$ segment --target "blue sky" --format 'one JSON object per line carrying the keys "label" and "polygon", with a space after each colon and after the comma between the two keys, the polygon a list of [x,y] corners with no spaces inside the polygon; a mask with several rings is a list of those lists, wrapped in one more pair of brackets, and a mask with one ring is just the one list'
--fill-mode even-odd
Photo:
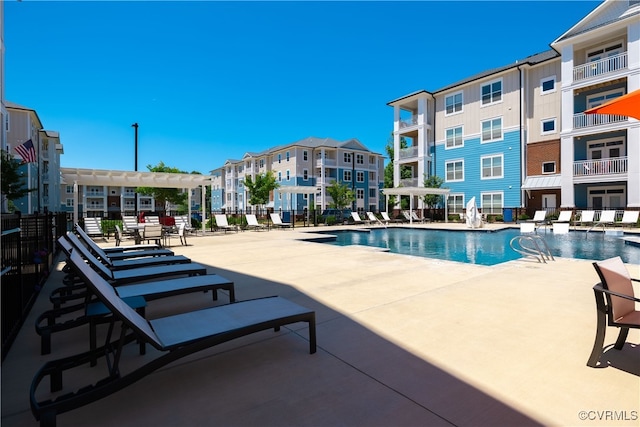
{"label": "blue sky", "polygon": [[162,162],[171,167],[204,173],[223,165],[227,159],[239,159],[248,151],[256,152],[312,136],[344,140],[355,137],[371,150],[383,154],[393,126],[393,110],[387,102],[418,90],[434,91],[472,75],[549,49],[550,43],[601,4],[596,1],[525,1],[295,2],[149,2],[63,2],[5,1],[5,99],[36,110],[45,129],[59,131],[64,149],[62,167],[134,170],[134,122],[139,123],[138,170]]}

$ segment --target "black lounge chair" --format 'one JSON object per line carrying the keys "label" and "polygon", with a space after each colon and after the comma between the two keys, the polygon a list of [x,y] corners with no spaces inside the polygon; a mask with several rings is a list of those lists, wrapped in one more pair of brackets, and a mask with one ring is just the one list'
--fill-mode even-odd
{"label": "black lounge chair", "polygon": [[[110,343],[110,334],[105,345],[93,351],[45,363],[35,376],[30,387],[30,401],[32,413],[42,426],[55,426],[57,415],[94,402],[126,387],[167,364],[194,353],[237,338],[272,328],[277,332],[282,326],[307,321],[309,329],[309,350],[312,354],[316,352],[315,312],[279,297],[271,297],[239,302],[147,321],[126,304],[116,293],[113,287],[88,266],[74,250],[71,254],[71,260],[78,269],[80,275],[99,299],[113,314],[114,320],[122,321],[122,331],[116,342]],[[44,379],[48,377],[51,394],[63,389],[63,372],[91,362],[96,355],[108,359],[106,377],[93,384],[53,399],[38,400],[39,386]],[[158,357],[129,372],[125,372],[120,363],[124,345],[134,339],[150,344],[162,353]]]}
{"label": "black lounge chair", "polygon": [[602,354],[604,341],[607,325],[620,328],[619,335],[613,347],[617,350],[622,350],[630,328],[640,329],[640,311],[636,310],[635,305],[640,299],[635,296],[632,281],[640,282],[640,279],[631,278],[620,257],[615,257],[609,259],[592,263],[602,282],[593,287],[596,302],[597,314],[597,329],[593,348],[587,363],[589,367],[599,367],[600,358]]}
{"label": "black lounge chair", "polygon": [[152,244],[146,245],[146,244],[126,246],[119,246],[107,248],[103,248],[99,246],[86,234],[82,228],[76,225],[75,230],[78,236],[94,254],[100,258],[106,257],[112,261],[142,257],[161,256],[170,256],[174,255],[174,252],[168,249],[164,249],[157,245]]}

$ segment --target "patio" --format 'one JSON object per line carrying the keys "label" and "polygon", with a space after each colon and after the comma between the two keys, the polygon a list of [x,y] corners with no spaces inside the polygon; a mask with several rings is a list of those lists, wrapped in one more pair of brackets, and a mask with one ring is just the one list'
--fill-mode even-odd
{"label": "patio", "polygon": [[[596,316],[592,287],[599,279],[589,261],[558,258],[546,265],[527,259],[489,267],[390,254],[364,247],[342,247],[298,241],[314,228],[297,228],[289,232],[239,233],[206,235],[189,239],[189,246],[175,246],[171,249],[234,281],[238,300],[277,294],[316,311],[317,321],[318,353],[308,355],[307,330],[302,324],[278,332],[266,331],[217,346],[167,366],[108,398],[58,416],[58,426],[216,425],[233,426],[375,426],[460,425],[472,426],[573,425],[637,425],[640,408],[640,333],[632,330],[623,351],[607,349],[601,359],[611,365],[597,370],[585,365],[593,344]],[[60,283],[61,271],[52,274],[2,366],[2,427],[38,425],[29,408],[29,387],[35,371],[46,361],[87,350],[88,327],[53,335],[51,355],[40,356],[40,341],[34,330],[35,316],[51,306],[47,295]],[[197,293],[150,302],[147,312],[149,318],[214,305],[209,297]],[[136,345],[130,344],[128,359],[154,357],[154,349],[139,357]],[[104,372],[102,363],[81,373],[84,386],[97,368]],[[426,227],[466,228],[463,224],[435,224]],[[612,344],[618,332],[609,328],[605,343]],[[633,277],[640,277],[640,265],[627,266]],[[229,300],[222,294],[217,305]]]}

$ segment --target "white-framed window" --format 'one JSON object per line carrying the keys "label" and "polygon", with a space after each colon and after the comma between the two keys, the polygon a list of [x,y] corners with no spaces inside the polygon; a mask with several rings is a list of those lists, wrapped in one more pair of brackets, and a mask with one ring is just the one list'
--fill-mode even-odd
{"label": "white-framed window", "polygon": [[364,199],[364,189],[360,188],[357,188],[356,191],[356,195],[357,199],[362,200]]}
{"label": "white-framed window", "polygon": [[290,179],[290,170],[287,169],[286,172],[286,180],[289,181]]}
{"label": "white-framed window", "polygon": [[624,186],[606,186],[608,187],[599,186],[597,187],[587,187],[588,197],[588,206],[595,210],[623,208],[626,206],[626,192]]}
{"label": "white-framed window", "polygon": [[481,86],[481,105],[484,106],[494,104],[502,101],[502,79],[499,79],[488,83]]}
{"label": "white-framed window", "polygon": [[365,175],[363,171],[356,171],[356,182],[364,182],[365,178]]}
{"label": "white-framed window", "polygon": [[68,194],[72,194],[73,192],[73,186],[71,185],[67,185],[66,188],[66,193]]}
{"label": "white-framed window", "polygon": [[449,161],[445,163],[446,177],[446,182],[464,181],[464,160],[460,159],[460,160]]}
{"label": "white-framed window", "polygon": [[464,194],[451,194],[447,197],[448,211],[450,213],[462,213],[464,210]]}
{"label": "white-framed window", "polygon": [[304,193],[306,194],[303,194],[303,200],[306,200],[304,201],[308,200],[308,194]]}
{"label": "white-framed window", "polygon": [[445,130],[446,140],[445,149],[464,147],[463,136],[463,129],[462,125],[457,127],[451,128]]}
{"label": "white-framed window", "polygon": [[547,119],[543,119],[541,122],[541,135],[553,134],[556,133],[556,118],[549,118]]}
{"label": "white-framed window", "polygon": [[481,179],[492,179],[503,178],[503,154],[495,155],[485,156],[481,157]]}
{"label": "white-framed window", "polygon": [[260,168],[264,168],[265,159],[264,161],[264,159],[260,159],[259,162],[259,166]]}
{"label": "white-framed window", "polygon": [[587,144],[587,159],[592,160],[597,160],[609,158],[615,158],[623,156],[626,151],[625,139],[621,137],[617,138],[614,138],[595,140]]}
{"label": "white-framed window", "polygon": [[278,159],[278,163],[281,163],[282,157],[281,153],[280,155],[279,153],[277,157]]}
{"label": "white-framed window", "polygon": [[343,152],[343,157],[344,163],[352,163],[352,153],[346,152],[344,154]]}
{"label": "white-framed window", "polygon": [[308,161],[308,151],[304,150],[303,153],[303,161]]}
{"label": "white-framed window", "polygon": [[596,107],[604,103],[614,99],[621,96],[625,94],[624,88],[618,88],[618,89],[602,92],[595,94],[587,96],[587,108],[591,108]]}
{"label": "white-framed window", "polygon": [[281,182],[282,180],[282,172],[278,172],[278,181]]}
{"label": "white-framed window", "polygon": [[375,165],[376,163],[376,157],[372,155],[370,155],[369,158],[369,164],[371,165]]}
{"label": "white-framed window", "polygon": [[375,188],[369,188],[369,197],[371,198],[375,198],[377,195],[377,189]]}
{"label": "white-framed window", "polygon": [[445,116],[461,112],[463,111],[463,93],[464,92],[460,91],[445,97]]}
{"label": "white-framed window", "polygon": [[497,141],[502,139],[502,117],[486,120],[481,123],[482,134],[481,139],[481,143]]}
{"label": "white-framed window", "polygon": [[364,165],[364,155],[362,154],[356,154],[356,164],[360,165]]}
{"label": "white-framed window", "polygon": [[290,152],[288,151],[286,151],[286,161],[289,162],[290,160]]}
{"label": "white-framed window", "polygon": [[282,201],[282,193],[278,193],[278,200],[281,201]]}
{"label": "white-framed window", "polygon": [[551,76],[541,79],[540,83],[541,91],[540,90],[541,95],[545,95],[551,93],[556,92],[556,76],[554,75],[555,76]]}
{"label": "white-framed window", "polygon": [[542,174],[555,174],[556,172],[556,162],[554,161],[551,161],[547,162],[543,162],[542,165]]}
{"label": "white-framed window", "polygon": [[345,181],[349,181],[349,183],[352,179],[352,175],[350,170],[344,170],[343,173],[343,180]]}
{"label": "white-framed window", "polygon": [[66,206],[69,207],[73,207],[74,205],[74,199],[72,198],[67,198],[66,201]]}
{"label": "white-framed window", "polygon": [[623,44],[624,43],[620,40],[614,42],[599,46],[586,51],[586,61],[590,63],[613,56],[620,54],[624,51]]}
{"label": "white-framed window", "polygon": [[482,204],[481,208],[483,214],[502,214],[503,202],[503,192],[495,192],[493,193],[481,193],[481,200]]}
{"label": "white-framed window", "polygon": [[308,179],[308,171],[307,169],[303,169],[303,180],[307,181]]}

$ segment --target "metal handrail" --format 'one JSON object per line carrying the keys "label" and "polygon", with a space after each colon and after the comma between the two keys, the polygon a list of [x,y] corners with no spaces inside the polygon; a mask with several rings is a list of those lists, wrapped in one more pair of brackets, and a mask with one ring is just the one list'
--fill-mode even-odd
{"label": "metal handrail", "polygon": [[[540,262],[546,263],[546,260],[555,260],[545,239],[540,235],[532,234],[530,235],[522,235],[512,238],[510,242],[510,247],[515,251],[526,257],[530,256],[536,258]],[[534,247],[527,246],[522,243],[526,241],[531,242]],[[515,247],[516,241],[519,247]],[[538,242],[542,242],[542,245],[539,245]]]}

